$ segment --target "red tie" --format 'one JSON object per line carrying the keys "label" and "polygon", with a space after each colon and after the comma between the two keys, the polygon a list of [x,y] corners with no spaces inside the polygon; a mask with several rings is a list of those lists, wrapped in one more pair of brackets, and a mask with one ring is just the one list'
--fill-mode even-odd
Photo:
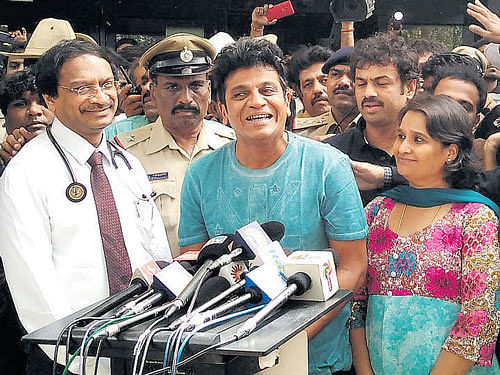
{"label": "red tie", "polygon": [[107,271],[110,293],[114,294],[119,291],[125,289],[129,284],[132,274],[131,266],[124,240],[119,216],[109,181],[104,171],[101,152],[94,152],[88,160],[91,167],[91,171],[90,180],[96,206]]}

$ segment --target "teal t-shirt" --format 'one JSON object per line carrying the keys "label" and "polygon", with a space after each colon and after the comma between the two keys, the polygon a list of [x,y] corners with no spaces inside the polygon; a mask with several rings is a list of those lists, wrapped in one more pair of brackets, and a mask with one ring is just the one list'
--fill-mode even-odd
{"label": "teal t-shirt", "polygon": [[149,123],[150,123],[145,115],[136,115],[127,118],[123,120],[112,123],[105,128],[106,139],[113,140],[116,135],[123,133],[132,131]]}
{"label": "teal t-shirt", "polygon": [[[275,163],[268,168],[256,170],[243,167],[235,158],[235,141],[200,158],[189,167],[184,180],[181,197],[181,212],[179,230],[179,246],[198,243],[220,234],[231,233],[254,220],[262,223],[272,220],[281,221],[285,226],[285,234],[280,242],[283,247],[295,250],[316,250],[329,248],[328,239],[343,241],[365,238],[367,231],[367,225],[358,189],[347,156],[333,147],[288,132],[288,144],[285,151]],[[351,362],[351,353],[346,326],[349,313],[347,306],[309,344],[309,374],[329,374],[333,371],[349,369]]]}

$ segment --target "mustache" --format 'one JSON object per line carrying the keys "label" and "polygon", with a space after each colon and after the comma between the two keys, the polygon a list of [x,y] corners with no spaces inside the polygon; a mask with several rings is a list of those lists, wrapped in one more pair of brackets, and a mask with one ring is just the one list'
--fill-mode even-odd
{"label": "mustache", "polygon": [[110,100],[109,102],[100,104],[98,103],[82,108],[81,112],[86,111],[100,110],[103,109],[112,108],[114,104],[114,101]]}
{"label": "mustache", "polygon": [[333,90],[333,94],[337,94],[341,92],[341,93],[346,94],[347,91],[349,96],[350,95],[353,96],[355,91],[347,86],[338,86],[340,87],[337,87]]}
{"label": "mustache", "polygon": [[371,98],[366,98],[362,100],[361,105],[363,106],[368,103],[372,103],[377,105],[384,106],[384,103],[381,101],[377,99]]}
{"label": "mustache", "polygon": [[313,105],[317,102],[322,100],[324,101],[328,101],[328,96],[321,93],[317,93],[313,98],[311,101],[311,105]]}
{"label": "mustache", "polygon": [[176,112],[184,110],[189,110],[194,112],[197,114],[201,113],[200,112],[200,110],[196,105],[188,104],[179,104],[175,106],[174,106],[171,112],[172,115],[175,115]]}

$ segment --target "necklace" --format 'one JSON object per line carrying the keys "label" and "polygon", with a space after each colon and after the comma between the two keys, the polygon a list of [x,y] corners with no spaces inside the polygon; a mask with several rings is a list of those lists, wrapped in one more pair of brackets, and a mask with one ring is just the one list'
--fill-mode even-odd
{"label": "necklace", "polygon": [[[407,204],[404,204],[403,208],[402,213],[399,220],[396,232],[398,234],[400,233],[400,229],[404,215],[405,215],[407,207]],[[429,226],[433,222],[439,212],[441,208],[441,205],[438,205],[437,208],[428,224],[426,225]]]}

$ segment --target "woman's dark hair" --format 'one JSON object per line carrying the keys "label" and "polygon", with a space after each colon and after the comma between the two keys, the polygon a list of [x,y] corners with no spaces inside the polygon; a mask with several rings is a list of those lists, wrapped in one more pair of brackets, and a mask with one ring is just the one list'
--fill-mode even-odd
{"label": "woman's dark hair", "polygon": [[111,59],[105,49],[89,41],[78,39],[66,40],[62,41],[50,49],[38,60],[37,65],[36,84],[41,94],[46,94],[52,97],[57,97],[57,90],[59,82],[59,77],[60,71],[64,63],[69,60],[76,57],[89,54],[102,58],[110,64],[116,79],[116,69]]}
{"label": "woman's dark hair", "polygon": [[225,86],[226,80],[232,73],[241,68],[245,68],[257,66],[267,66],[272,68],[277,71],[283,91],[286,92],[286,85],[285,80],[286,74],[285,67],[283,63],[283,54],[280,48],[276,45],[268,41],[244,37],[223,48],[216,58],[213,69],[210,75],[214,89],[221,103],[225,105]]}
{"label": "woman's dark hair", "polygon": [[461,189],[472,188],[474,185],[476,171],[473,165],[473,152],[472,147],[473,143],[472,126],[471,120],[466,111],[458,102],[444,95],[436,95],[420,94],[413,99],[400,111],[400,122],[408,111],[413,111],[422,113],[426,118],[426,128],[430,136],[445,146],[456,144],[458,149],[457,157],[452,161],[444,164],[444,177],[446,182],[453,188]]}

